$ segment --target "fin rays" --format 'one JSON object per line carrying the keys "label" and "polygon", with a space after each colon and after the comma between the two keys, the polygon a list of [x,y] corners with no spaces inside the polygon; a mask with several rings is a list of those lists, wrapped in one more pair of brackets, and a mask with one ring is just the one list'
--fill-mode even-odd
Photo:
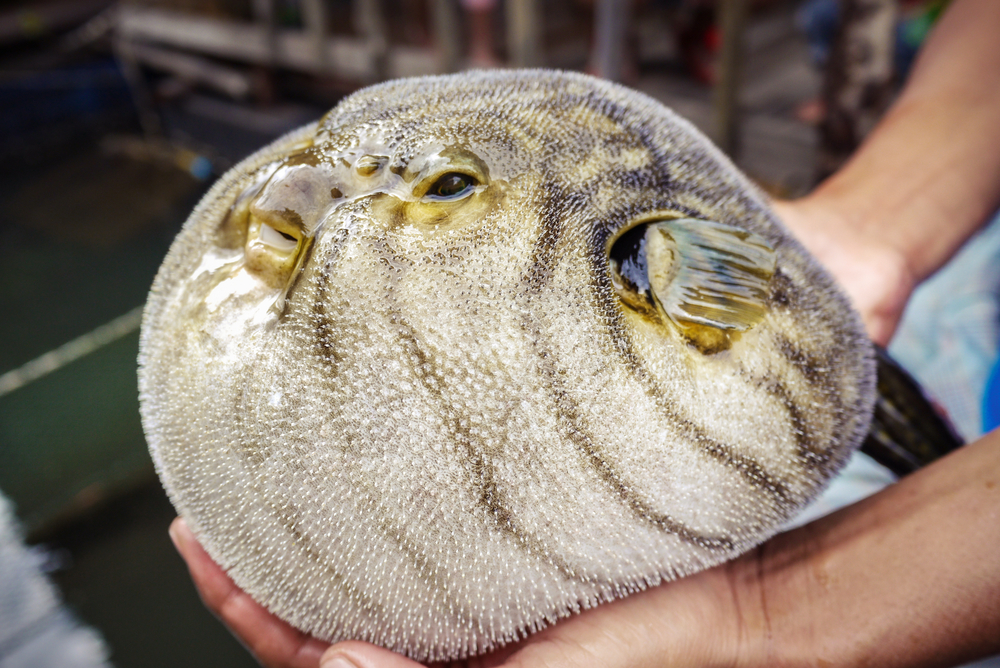
{"label": "fin rays", "polygon": [[768,286],[775,269],[775,253],[768,243],[757,235],[725,224],[685,218],[649,224],[646,234],[646,250],[651,292],[665,314],[682,329],[688,322],[729,331],[747,331],[766,315]]}

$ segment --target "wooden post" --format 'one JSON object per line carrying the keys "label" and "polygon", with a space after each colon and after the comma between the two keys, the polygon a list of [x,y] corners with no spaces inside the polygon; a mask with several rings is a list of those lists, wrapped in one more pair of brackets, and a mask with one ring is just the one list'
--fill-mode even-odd
{"label": "wooden post", "polygon": [[163,132],[162,123],[151,93],[144,78],[132,48],[132,41],[117,34],[113,41],[113,52],[120,66],[136,108],[141,128],[146,139],[150,139],[162,136]]}
{"label": "wooden post", "polygon": [[371,81],[380,81],[387,78],[388,64],[388,43],[387,32],[383,15],[382,3],[378,0],[357,0],[354,4],[354,16],[358,32],[362,35],[368,47],[372,65],[373,76]]}
{"label": "wooden post", "polygon": [[460,24],[455,0],[433,0],[432,9],[434,40],[440,52],[440,70],[444,72],[455,72],[459,70],[462,51]]}
{"label": "wooden post", "polygon": [[330,69],[328,54],[326,47],[327,29],[327,18],[324,0],[302,0],[303,23],[311,45],[318,68],[321,73],[327,73]]}
{"label": "wooden post", "polygon": [[623,76],[625,44],[631,10],[632,0],[597,0],[595,8],[595,48],[594,67],[598,76],[613,81],[621,81]]}
{"label": "wooden post", "polygon": [[539,15],[535,0],[507,0],[505,4],[508,47],[508,57],[511,65],[515,67],[536,67],[542,65],[539,51],[540,33],[539,29]]}
{"label": "wooden post", "polygon": [[746,0],[721,0],[719,4],[719,22],[722,33],[722,46],[718,64],[714,95],[715,117],[715,141],[726,154],[735,159],[739,150],[739,129],[740,125],[739,102],[739,86],[741,74],[741,61],[743,57],[743,33],[745,28],[747,11]]}
{"label": "wooden post", "polygon": [[274,8],[274,0],[252,0],[252,12],[254,21],[264,27],[267,38],[267,42],[270,53],[270,60],[272,65],[277,60],[275,52],[276,50],[276,28]]}

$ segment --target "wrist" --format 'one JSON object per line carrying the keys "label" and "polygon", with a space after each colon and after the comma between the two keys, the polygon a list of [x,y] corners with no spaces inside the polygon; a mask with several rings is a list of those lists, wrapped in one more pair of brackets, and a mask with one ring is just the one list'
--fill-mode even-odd
{"label": "wrist", "polygon": [[[901,208],[891,203],[887,194],[852,182],[856,175],[844,170],[821,184],[811,193],[800,200],[802,209],[809,215],[813,228],[822,227],[823,231],[814,229],[814,233],[825,234],[826,238],[846,239],[881,258],[885,264],[894,267],[900,280],[914,286],[932,273],[919,253],[919,244],[915,242],[915,231],[935,226],[935,222],[929,219],[921,222],[915,214],[894,214],[892,210]],[[905,221],[899,220],[899,216],[907,216]]]}
{"label": "wrist", "polygon": [[917,283],[917,275],[904,248],[883,235],[883,230],[866,216],[864,210],[845,198],[819,191],[815,194],[790,202],[773,202],[774,209],[798,239],[832,275],[860,314],[871,338],[879,344],[886,345],[896,326],[911,292]]}
{"label": "wrist", "polygon": [[734,615],[741,629],[738,659],[728,665],[750,668],[756,666],[907,666],[957,665],[1000,652],[996,630],[1000,625],[1000,563],[995,557],[1000,540],[1000,523],[995,521],[1000,501],[1000,432],[994,432],[873,496],[802,527],[780,535],[729,565]]}

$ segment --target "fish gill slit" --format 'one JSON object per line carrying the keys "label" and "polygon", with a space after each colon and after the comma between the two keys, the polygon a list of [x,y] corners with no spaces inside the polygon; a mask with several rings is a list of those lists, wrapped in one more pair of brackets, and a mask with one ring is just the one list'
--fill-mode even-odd
{"label": "fish gill slit", "polygon": [[[703,537],[667,515],[654,513],[651,508],[635,495],[623,479],[602,456],[590,436],[586,434],[575,405],[567,410],[567,403],[573,403],[565,391],[561,387],[554,369],[547,362],[551,357],[550,352],[541,346],[541,331],[537,324],[529,321],[521,323],[527,339],[533,343],[540,365],[549,382],[548,389],[553,398],[563,430],[604,482],[635,517],[679,537],[682,541],[692,543],[709,550],[727,550],[732,548],[732,542],[725,538]],[[541,277],[547,283],[552,280],[554,266],[558,257],[558,243],[562,235],[561,215],[543,218],[543,235],[537,240],[528,275],[522,278],[522,286],[534,286],[536,291],[542,286],[538,282]],[[555,186],[550,186],[549,195],[552,202],[566,200],[555,191]],[[591,285],[596,289],[600,279],[591,272]],[[552,236],[551,243],[544,244],[546,232]],[[519,294],[528,295],[532,290],[520,290]],[[542,210],[553,211],[555,207],[548,207]]]}

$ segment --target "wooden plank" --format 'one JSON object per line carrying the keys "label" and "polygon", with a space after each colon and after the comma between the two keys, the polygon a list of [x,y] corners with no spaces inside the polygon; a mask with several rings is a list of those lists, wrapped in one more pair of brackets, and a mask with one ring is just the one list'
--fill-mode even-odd
{"label": "wooden plank", "polygon": [[130,49],[132,56],[138,61],[153,68],[170,72],[187,81],[203,84],[237,100],[246,99],[252,91],[251,79],[248,75],[236,69],[219,64],[206,58],[143,44],[133,44]]}
{"label": "wooden plank", "polygon": [[[264,25],[194,16],[168,10],[123,6],[120,11],[117,28],[121,36],[132,41],[146,41],[259,65],[271,65],[320,74],[329,73],[348,79],[363,81],[373,80],[377,73],[376,55],[366,40],[354,38],[326,38],[325,52],[329,70],[324,70],[324,62],[318,56],[313,35],[301,30],[275,30],[273,50]],[[389,51],[386,64],[386,75],[392,77],[411,76],[437,72],[437,60],[431,50],[398,46]]]}

